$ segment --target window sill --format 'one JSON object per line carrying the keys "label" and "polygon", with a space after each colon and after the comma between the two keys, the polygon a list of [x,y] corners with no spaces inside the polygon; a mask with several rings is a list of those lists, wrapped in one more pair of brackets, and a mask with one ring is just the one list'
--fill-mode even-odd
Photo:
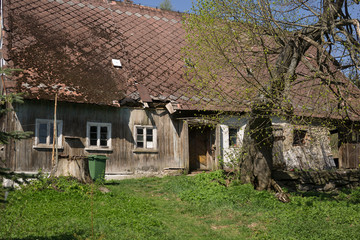
{"label": "window sill", "polygon": [[[53,148],[53,146],[47,145],[33,145],[33,149],[44,150],[52,150]],[[61,145],[61,147],[57,147],[58,150],[62,151],[64,149]],[[54,149],[56,149],[55,147]]]}
{"label": "window sill", "polygon": [[150,149],[140,148],[136,148],[138,149],[134,149],[133,152],[134,153],[158,153],[158,150],[156,149]]}
{"label": "window sill", "polygon": [[90,152],[113,152],[113,149],[109,148],[102,148],[96,147],[92,147],[90,148],[85,148],[85,151]]}

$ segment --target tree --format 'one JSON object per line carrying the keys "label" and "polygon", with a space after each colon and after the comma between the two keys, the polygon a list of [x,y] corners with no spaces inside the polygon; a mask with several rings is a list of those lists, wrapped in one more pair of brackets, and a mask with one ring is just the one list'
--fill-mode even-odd
{"label": "tree", "polygon": [[324,0],[316,1],[300,0],[296,1],[292,0],[275,1],[269,0],[198,0],[193,7],[193,13],[184,21],[187,32],[187,45],[184,52],[193,64],[188,69],[199,98],[210,99],[218,105],[223,104],[224,108],[236,105],[231,110],[242,110],[250,109],[249,120],[245,133],[243,159],[241,163],[241,177],[244,182],[250,182],[258,189],[269,189],[271,185],[273,139],[271,117],[275,115],[284,116],[292,120],[301,115],[301,107],[304,115],[308,114],[306,103],[296,101],[310,96],[301,96],[301,89],[296,89],[295,82],[303,86],[308,82],[318,82],[312,88],[312,94],[320,95],[318,101],[312,97],[311,103],[319,109],[324,109],[324,99],[328,108],[334,107],[338,112],[330,113],[348,120],[359,113],[349,100],[349,90],[339,70],[358,76],[360,69],[360,22],[352,17],[359,12],[359,0]]}
{"label": "tree", "polygon": [[173,7],[170,0],[163,0],[160,4],[160,9],[165,10],[173,10]]}
{"label": "tree", "polygon": [[[21,94],[10,94],[6,95],[0,95],[0,118],[2,122],[6,114],[12,111],[11,104],[16,103],[23,103]],[[0,146],[8,144],[10,140],[18,140],[22,139],[27,138],[33,133],[31,132],[15,131],[6,131],[0,130]],[[0,159],[0,182],[1,184],[4,178],[9,179],[19,184],[20,184],[29,177],[24,174],[18,174],[10,171],[2,166],[4,159]],[[0,187],[0,202],[2,202],[4,197],[5,192],[1,185]],[[7,72],[11,70],[6,71],[0,70],[0,74]]]}

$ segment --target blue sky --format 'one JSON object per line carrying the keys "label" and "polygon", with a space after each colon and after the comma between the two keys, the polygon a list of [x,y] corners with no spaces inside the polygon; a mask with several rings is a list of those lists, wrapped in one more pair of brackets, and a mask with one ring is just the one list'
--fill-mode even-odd
{"label": "blue sky", "polygon": [[[173,8],[173,10],[183,12],[191,11],[190,10],[192,6],[192,1],[194,0],[170,0],[172,4]],[[159,7],[160,3],[164,0],[133,0],[134,3],[139,4],[146,6],[153,7]],[[358,18],[360,17],[360,13],[355,11],[354,11],[353,7],[350,7],[349,9],[350,13],[354,13],[356,14],[352,17]]]}
{"label": "blue sky", "polygon": [[[192,4],[192,0],[170,0],[173,7],[173,10],[183,12],[189,11],[191,8]],[[134,3],[139,4],[146,6],[153,7],[159,7],[159,6],[162,1],[163,0],[133,0]]]}

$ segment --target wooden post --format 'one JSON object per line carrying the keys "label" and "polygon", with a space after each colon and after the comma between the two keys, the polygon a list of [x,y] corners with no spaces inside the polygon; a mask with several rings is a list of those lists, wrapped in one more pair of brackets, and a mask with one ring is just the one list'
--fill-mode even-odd
{"label": "wooden post", "polygon": [[4,95],[8,95],[6,93],[5,84],[4,77],[4,73],[1,73],[2,87],[2,89],[1,94]]}
{"label": "wooden post", "polygon": [[55,144],[56,146],[56,160],[58,159],[57,152],[58,151],[57,146],[57,130],[56,132],[57,128],[56,119],[57,101],[57,92],[55,95],[55,99],[54,116],[53,139],[52,156],[52,166],[54,169],[55,163]]}

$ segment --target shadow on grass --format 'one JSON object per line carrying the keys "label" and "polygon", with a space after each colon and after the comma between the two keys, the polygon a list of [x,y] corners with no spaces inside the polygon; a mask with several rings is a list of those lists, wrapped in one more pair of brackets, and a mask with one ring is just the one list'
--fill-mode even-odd
{"label": "shadow on grass", "polygon": [[116,186],[121,184],[120,181],[121,180],[113,180],[115,181],[112,180],[110,181],[108,181],[103,184],[103,185],[107,186],[106,185]]}
{"label": "shadow on grass", "polygon": [[299,196],[306,197],[315,197],[319,198],[323,200],[336,200],[336,196],[338,196],[338,193],[328,193],[320,192],[311,191],[307,192],[295,192],[294,194]]}
{"label": "shadow on grass", "polygon": [[6,238],[0,237],[0,240],[62,240],[66,239],[67,240],[78,240],[83,238],[79,237],[84,232],[78,232],[76,233],[67,233],[54,236],[36,236],[18,237],[13,238],[5,237]]}

